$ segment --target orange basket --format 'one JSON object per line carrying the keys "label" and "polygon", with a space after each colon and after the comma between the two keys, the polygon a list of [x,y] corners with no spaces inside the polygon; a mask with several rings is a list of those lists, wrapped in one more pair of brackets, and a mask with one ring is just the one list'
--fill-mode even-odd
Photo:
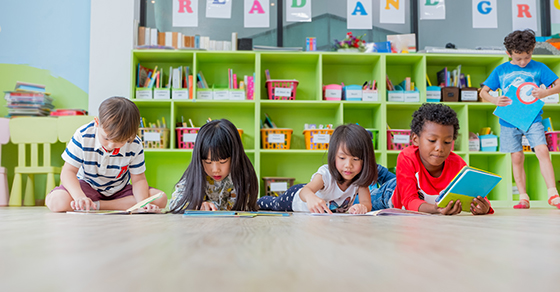
{"label": "orange basket", "polygon": [[293,130],[284,128],[271,128],[269,129],[261,129],[261,135],[262,149],[270,149],[285,150],[290,149],[290,145],[291,137]]}
{"label": "orange basket", "polygon": [[[299,82],[296,80],[267,80],[265,85],[268,92],[268,96],[270,100],[295,100],[297,88]],[[285,92],[289,90],[289,93]],[[282,92],[282,95],[279,93]]]}
{"label": "orange basket", "polygon": [[305,139],[306,149],[309,150],[327,150],[329,145],[330,138],[335,130],[331,129],[308,129],[303,131]]}
{"label": "orange basket", "polygon": [[267,196],[279,196],[286,192],[289,188],[293,185],[295,178],[283,177],[263,177],[262,179],[264,182],[265,191]]}
{"label": "orange basket", "polygon": [[169,148],[169,135],[170,131],[166,128],[138,128],[138,137],[142,140],[142,144],[144,148]]}

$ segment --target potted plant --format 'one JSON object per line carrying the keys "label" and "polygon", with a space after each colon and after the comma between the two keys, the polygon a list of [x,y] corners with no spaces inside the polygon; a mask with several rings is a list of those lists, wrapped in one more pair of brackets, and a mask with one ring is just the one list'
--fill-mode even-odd
{"label": "potted plant", "polygon": [[364,52],[366,49],[366,41],[362,39],[365,37],[365,34],[361,36],[357,36],[357,37],[352,35],[352,32],[348,32],[345,39],[341,41],[335,40],[334,46],[337,51],[342,52]]}

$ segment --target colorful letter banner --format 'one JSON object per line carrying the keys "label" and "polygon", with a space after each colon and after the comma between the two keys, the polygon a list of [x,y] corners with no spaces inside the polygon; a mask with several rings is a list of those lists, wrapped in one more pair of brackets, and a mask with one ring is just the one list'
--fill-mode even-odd
{"label": "colorful letter banner", "polygon": [[497,0],[472,0],[472,22],[473,28],[498,28],[497,15]]}
{"label": "colorful letter banner", "polygon": [[244,28],[266,28],[270,27],[270,5],[269,0],[244,0]]}
{"label": "colorful letter banner", "polygon": [[285,0],[286,6],[286,22],[311,22],[312,18],[311,9],[311,0]]}
{"label": "colorful letter banner", "polygon": [[206,17],[209,18],[217,18],[230,19],[231,17],[231,9],[232,1],[234,0],[207,0],[206,11]]}
{"label": "colorful letter banner", "polygon": [[550,0],[551,21],[551,24],[560,24],[560,0]]}
{"label": "colorful letter banner", "polygon": [[535,0],[512,0],[512,30],[523,30],[528,28],[536,31],[538,30],[537,11],[538,8]]}
{"label": "colorful letter banner", "polygon": [[372,19],[372,0],[347,0],[347,29],[372,29],[373,24]]}
{"label": "colorful letter banner", "polygon": [[420,4],[420,20],[435,20],[442,19],[444,20],[446,16],[445,11],[445,0],[423,0]]}
{"label": "colorful letter banner", "polygon": [[405,1],[397,0],[380,0],[380,23],[384,23],[403,24],[405,23]]}
{"label": "colorful letter banner", "polygon": [[173,4],[172,7],[173,11],[172,16],[172,23],[173,27],[198,27],[198,0],[173,0]]}

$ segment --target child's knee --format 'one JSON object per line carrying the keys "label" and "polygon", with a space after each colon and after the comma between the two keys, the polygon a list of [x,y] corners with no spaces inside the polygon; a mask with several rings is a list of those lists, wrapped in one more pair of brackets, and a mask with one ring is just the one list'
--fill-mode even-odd
{"label": "child's knee", "polygon": [[548,158],[549,156],[549,151],[547,145],[542,144],[540,145],[536,145],[538,146],[534,147],[535,153],[539,159],[544,158]]}
{"label": "child's knee", "polygon": [[45,203],[46,205],[51,211],[56,212],[62,212],[66,211],[71,210],[70,203],[71,203],[73,199],[72,198],[68,192],[64,190],[55,190],[50,193],[49,193],[45,199]]}

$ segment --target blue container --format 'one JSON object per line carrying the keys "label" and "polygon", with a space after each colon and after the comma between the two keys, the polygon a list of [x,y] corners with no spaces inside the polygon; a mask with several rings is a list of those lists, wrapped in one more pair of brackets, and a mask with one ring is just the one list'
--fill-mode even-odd
{"label": "blue container", "polygon": [[358,85],[349,85],[344,87],[344,89],[343,100],[354,101],[361,101],[362,99],[362,86]]}
{"label": "blue container", "polygon": [[374,45],[374,50],[372,51],[376,52],[391,53],[391,45],[390,41],[385,41],[387,42],[375,42]]}
{"label": "blue container", "polygon": [[483,135],[479,137],[481,145],[480,149],[484,152],[496,152],[498,147],[498,136],[491,134],[487,134],[489,135]]}

